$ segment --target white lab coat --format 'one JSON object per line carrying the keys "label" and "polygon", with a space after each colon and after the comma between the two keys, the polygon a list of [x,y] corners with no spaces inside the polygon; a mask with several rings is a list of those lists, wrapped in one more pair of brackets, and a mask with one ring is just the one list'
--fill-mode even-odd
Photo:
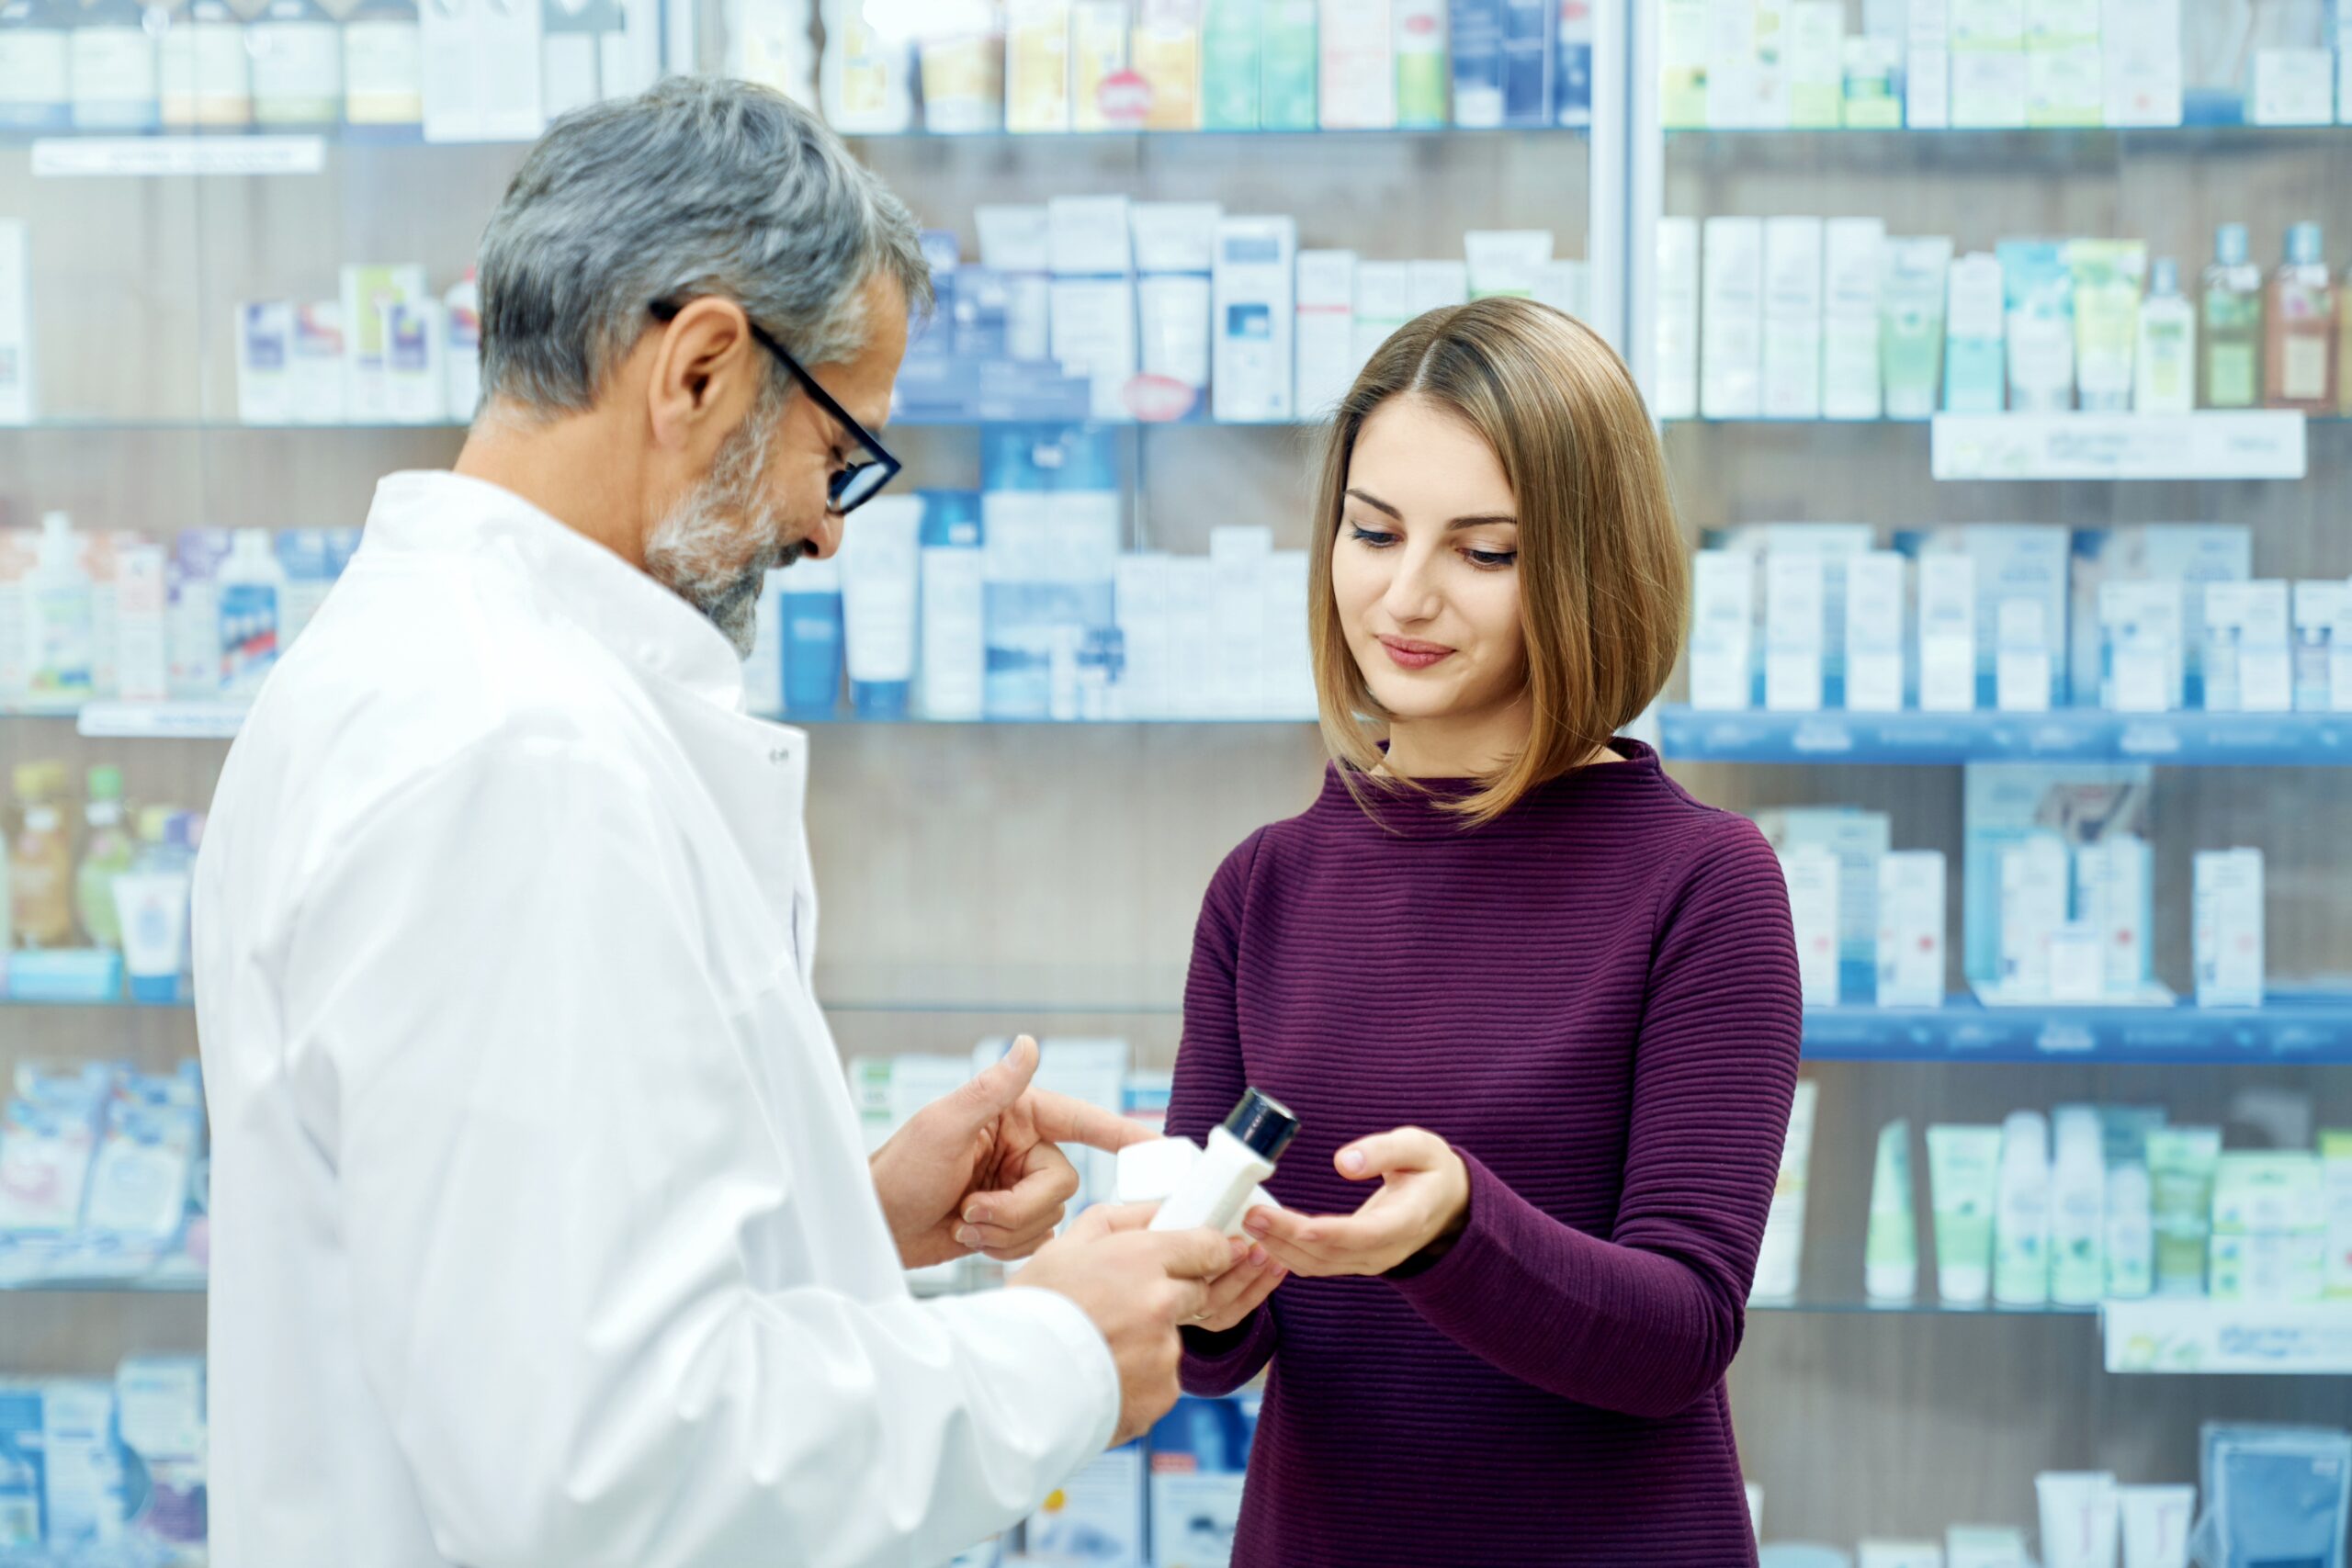
{"label": "white lab coat", "polygon": [[808,738],[742,716],[741,667],[723,637],[668,591],[502,489],[446,473],[386,478],[348,575],[266,687],[223,770],[196,881],[198,1019],[212,1117],[211,1528],[222,1568],[630,1568],[934,1563],[1017,1519],[1110,1438],[1117,1375],[1103,1341],[1074,1303],[1041,1290],[919,1304],[910,1295],[874,1191],[840,1064],[808,987],[816,917],[802,820]]}

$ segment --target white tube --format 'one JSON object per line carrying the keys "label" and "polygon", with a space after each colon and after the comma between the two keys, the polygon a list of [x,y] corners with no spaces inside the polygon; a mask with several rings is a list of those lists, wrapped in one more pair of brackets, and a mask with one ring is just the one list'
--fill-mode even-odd
{"label": "white tube", "polygon": [[2044,1472],[2036,1476],[2044,1568],[2116,1568],[2118,1541],[2118,1504],[2115,1476],[2107,1472]]}
{"label": "white tube", "polygon": [[1817,1087],[1813,1079],[1802,1079],[1796,1084],[1782,1156],[1752,1283],[1750,1300],[1777,1300],[1795,1297],[1799,1289],[1806,1196]]}
{"label": "white tube", "polygon": [[2188,1568],[2190,1534],[2194,1517],[2196,1488],[2188,1484],[2125,1486],[2119,1488],[2124,1568]]}
{"label": "white tube", "polygon": [[841,558],[848,671],[859,716],[877,718],[902,717],[906,714],[914,665],[918,538],[923,506],[919,496],[885,496],[865,506],[845,530]]}
{"label": "white tube", "polygon": [[175,1001],[187,943],[191,878],[186,871],[128,872],[114,878],[113,892],[119,919],[125,963],[134,1000],[166,1004]]}

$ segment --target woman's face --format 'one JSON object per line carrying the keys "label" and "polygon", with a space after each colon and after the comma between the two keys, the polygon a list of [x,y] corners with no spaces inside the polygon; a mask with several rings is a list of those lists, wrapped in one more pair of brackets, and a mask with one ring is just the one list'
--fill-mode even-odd
{"label": "woman's face", "polygon": [[1427,400],[1407,393],[1381,404],[1361,426],[1351,457],[1332,561],[1333,587],[1340,625],[1374,698],[1396,720],[1472,720],[1502,711],[1521,696],[1526,682],[1525,645],[1521,615],[1514,496],[1495,453],[1466,422]]}

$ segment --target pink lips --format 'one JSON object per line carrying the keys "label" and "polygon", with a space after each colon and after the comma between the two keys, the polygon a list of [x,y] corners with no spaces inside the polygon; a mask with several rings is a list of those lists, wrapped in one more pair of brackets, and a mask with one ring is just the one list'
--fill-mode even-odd
{"label": "pink lips", "polygon": [[1455,649],[1446,646],[1404,638],[1382,637],[1378,639],[1392,660],[1402,668],[1412,671],[1426,670],[1452,656]]}

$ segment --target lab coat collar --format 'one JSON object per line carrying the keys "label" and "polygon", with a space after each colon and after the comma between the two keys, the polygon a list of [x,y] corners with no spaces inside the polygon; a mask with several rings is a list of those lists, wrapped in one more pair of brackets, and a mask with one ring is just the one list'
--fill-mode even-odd
{"label": "lab coat collar", "polygon": [[369,547],[399,554],[500,553],[520,564],[541,607],[577,625],[632,668],[734,713],[744,707],[742,666],[726,637],[693,606],[613,553],[502,486],[444,470],[399,471],[380,479],[365,531]]}

